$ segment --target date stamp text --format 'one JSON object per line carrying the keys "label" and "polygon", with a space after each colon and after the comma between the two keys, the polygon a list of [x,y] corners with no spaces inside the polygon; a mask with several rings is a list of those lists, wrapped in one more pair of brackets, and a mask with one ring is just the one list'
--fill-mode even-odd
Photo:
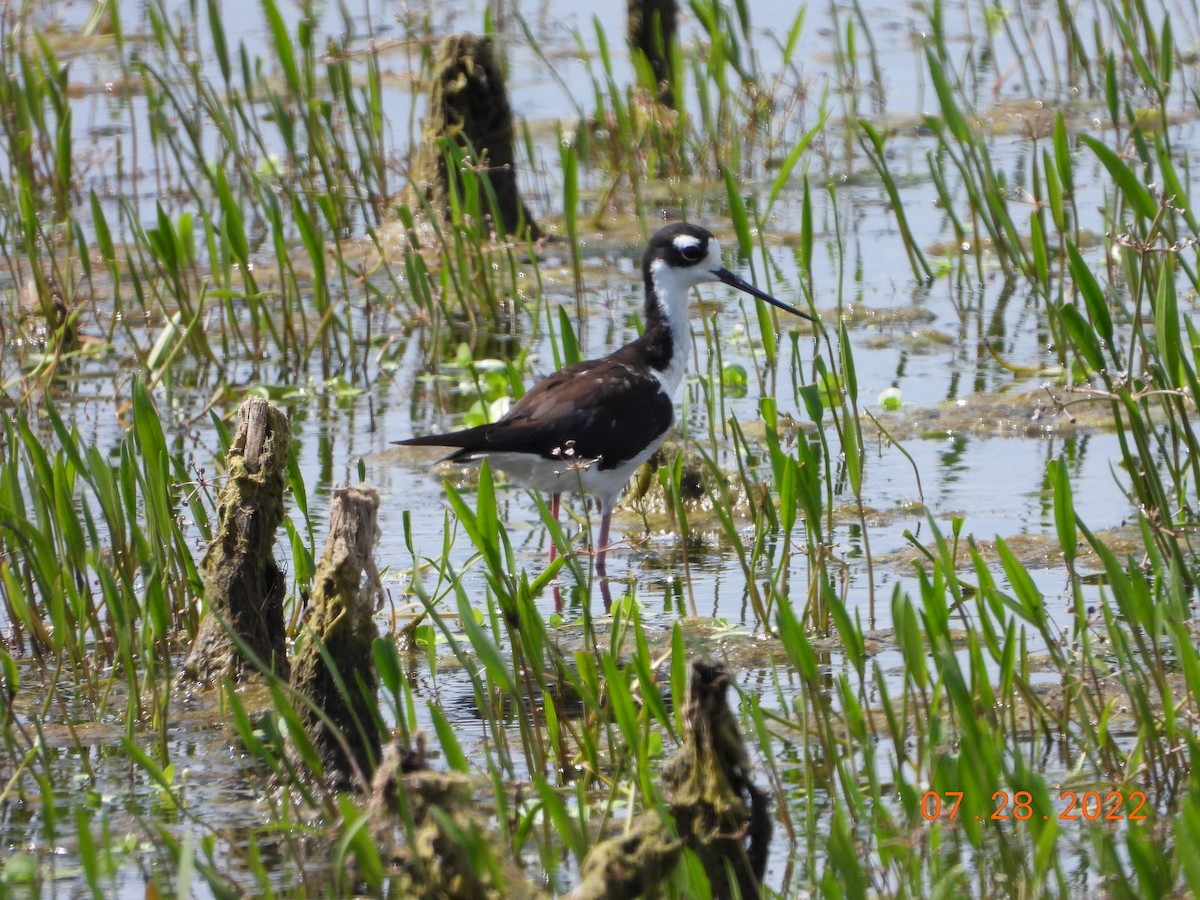
{"label": "date stamp text", "polygon": [[[1028,791],[997,790],[992,794],[991,815],[976,815],[975,819],[999,821],[1017,820],[1024,821],[1039,817],[1043,820],[1049,820],[1053,814],[1059,821],[1146,821],[1146,794],[1136,789],[1126,794],[1116,790],[1079,792],[1066,790],[1060,792],[1061,809],[1049,810],[1036,810],[1033,795]],[[921,812],[927,821],[956,819],[964,793],[960,791],[931,791],[922,795]]]}

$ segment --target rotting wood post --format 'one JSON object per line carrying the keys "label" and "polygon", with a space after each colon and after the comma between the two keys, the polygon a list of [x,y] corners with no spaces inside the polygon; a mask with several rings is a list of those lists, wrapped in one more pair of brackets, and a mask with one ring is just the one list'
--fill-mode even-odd
{"label": "rotting wood post", "polygon": [[[474,157],[472,162],[486,172],[496,199],[497,232],[537,240],[542,233],[519,194],[516,179],[513,113],[490,38],[464,33],[444,38],[435,51],[427,116],[410,178],[436,212],[449,214],[449,177],[444,144],[448,141]],[[455,171],[455,188],[460,197],[465,189],[462,177]],[[480,207],[490,209],[488,198],[479,197]]]}
{"label": "rotting wood post", "polygon": [[580,883],[564,900],[626,900],[646,896],[654,896],[658,886],[669,878],[677,865],[684,847],[684,841],[674,838],[656,810],[642,814],[621,834],[592,846],[581,866]]}
{"label": "rotting wood post", "polygon": [[768,797],[750,780],[750,762],[733,713],[725,697],[730,678],[722,665],[699,660],[693,662],[688,703],[684,712],[687,738],[664,771],[663,778],[679,834],[699,857],[709,877],[713,898],[735,897],[731,874],[743,899],[761,897],[761,882],[766,866],[772,828]]}
{"label": "rotting wood post", "polygon": [[672,46],[675,40],[677,25],[677,0],[627,0],[627,40],[632,52],[640,52],[647,60],[655,79],[657,88],[656,95],[659,102],[668,107],[675,108],[672,60]]}
{"label": "rotting wood post", "polygon": [[331,502],[329,535],[314,577],[312,595],[292,670],[291,687],[304,698],[296,702],[298,716],[324,767],[327,785],[345,789],[358,775],[364,788],[369,781],[380,754],[380,737],[375,717],[374,698],[378,682],[372,655],[372,643],[379,633],[372,617],[381,589],[372,553],[379,536],[377,517],[380,500],[375,488],[364,485],[337,489]]}
{"label": "rotting wood post", "polygon": [[645,812],[620,834],[594,845],[581,865],[581,882],[564,900],[622,900],[651,895],[670,877],[685,846],[693,850],[704,866],[714,898],[760,898],[772,829],[768,798],[749,779],[749,758],[726,698],[729,677],[722,665],[696,660],[692,667],[684,742],[664,768],[663,782],[670,812],[675,817],[676,839],[657,812]]}
{"label": "rotting wood post", "polygon": [[210,685],[223,676],[237,678],[253,667],[238,645],[239,641],[279,677],[288,677],[283,614],[285,579],[273,556],[274,536],[284,517],[283,498],[288,451],[291,437],[287,415],[261,397],[250,397],[239,409],[239,425],[227,456],[228,477],[217,498],[217,530],[200,563],[206,604],[199,631],[183,670],[182,681]]}
{"label": "rotting wood post", "polygon": [[396,871],[390,885],[393,896],[424,900],[550,900],[551,894],[527,875],[512,857],[510,849],[490,823],[488,807],[475,799],[480,780],[461,773],[432,771],[427,766],[423,739],[419,733],[415,750],[392,742],[384,749],[382,761],[374,773],[368,807],[372,838],[381,858]]}

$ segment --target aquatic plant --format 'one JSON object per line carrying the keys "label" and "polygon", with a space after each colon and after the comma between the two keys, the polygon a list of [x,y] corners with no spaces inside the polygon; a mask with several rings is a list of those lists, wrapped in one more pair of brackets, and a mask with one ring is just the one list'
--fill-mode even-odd
{"label": "aquatic plant", "polygon": [[[756,29],[749,4],[692,3],[670,61],[676,108],[662,102],[598,18],[570,30],[514,14],[506,46],[571,95],[553,122],[522,122],[516,145],[534,214],[563,244],[499,240],[488,227],[490,178],[463,148],[445,148],[444,163],[460,172],[447,219],[401,200],[434,41],[462,25],[415,6],[385,24],[340,5],[262,3],[257,36],[213,3],[97,5],[77,21],[68,4],[18,4],[0,12],[0,404],[0,745],[4,888],[235,894],[397,891],[399,864],[372,838],[372,798],[321,786],[322,754],[304,734],[312,707],[273,673],[194,696],[172,687],[201,621],[203,547],[211,539],[231,413],[248,392],[269,396],[292,414],[284,531],[289,651],[309,598],[332,485],[417,467],[364,450],[400,420],[450,425],[519,393],[523,384],[640,328],[620,263],[663,215],[721,222],[731,263],[823,316],[819,329],[784,331],[764,306],[696,317],[697,378],[687,386],[678,446],[639,482],[620,530],[637,549],[610,618],[593,609],[586,505],[560,526],[542,498],[506,493],[493,471],[453,481],[440,508],[408,482],[383,495],[392,555],[372,658],[379,694],[340,680],[362,723],[392,731],[380,755],[410,751],[478,809],[488,829],[440,829],[500,881],[516,865],[557,891],[573,887],[592,846],[648,816],[667,822],[663,766],[685,736],[686,671],[697,656],[723,657],[735,677],[734,715],[778,823],[766,894],[1044,893],[1197,893],[1199,661],[1194,638],[1197,347],[1190,302],[1198,286],[1193,204],[1194,22],[1156,4],[930,5],[911,46],[856,4]],[[973,432],[999,413],[906,417],[938,390],[957,407],[991,391],[1040,416],[1039,461],[1018,485],[1036,511],[1009,534],[979,534],[983,510],[940,497]],[[934,389],[911,375],[921,312],[939,301],[950,343],[923,371],[950,370]],[[668,893],[704,896],[704,866],[687,851],[668,874]],[[1099,464],[1114,499],[1100,511],[1084,475],[1100,435],[1113,455]],[[990,492],[1018,468],[1015,437],[985,477]],[[396,809],[398,843],[416,844],[418,810]],[[904,386],[900,410],[871,409],[867,399]],[[903,109],[899,80],[919,82],[920,108]],[[568,600],[557,617],[546,598],[556,580]],[[423,247],[409,239],[420,217],[433,224]],[[546,540],[565,552],[544,567]]]}

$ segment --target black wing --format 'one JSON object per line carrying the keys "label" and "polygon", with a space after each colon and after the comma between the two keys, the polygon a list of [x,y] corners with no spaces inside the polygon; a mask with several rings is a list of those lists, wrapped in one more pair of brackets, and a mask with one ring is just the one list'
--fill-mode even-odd
{"label": "black wing", "polygon": [[600,469],[611,468],[633,457],[670,428],[673,420],[673,404],[650,369],[632,364],[618,355],[583,362],[564,368],[536,384],[497,422],[446,434],[424,436],[396,442],[401,444],[443,446],[461,448],[449,458],[464,460],[477,453],[498,452],[526,452],[552,458],[571,448],[577,458],[601,459]]}

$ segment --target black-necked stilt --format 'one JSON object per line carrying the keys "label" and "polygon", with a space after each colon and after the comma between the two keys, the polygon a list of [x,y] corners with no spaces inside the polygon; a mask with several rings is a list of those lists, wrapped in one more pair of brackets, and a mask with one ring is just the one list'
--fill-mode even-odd
{"label": "black-necked stilt", "polygon": [[621,491],[632,474],[664,441],[674,421],[673,395],[686,374],[690,340],[689,289],[710,280],[722,282],[810,321],[814,317],[756,288],[724,267],[718,242],[710,231],[692,224],[678,223],[662,228],[651,237],[642,261],[645,290],[644,333],[606,357],[572,364],[537,383],[497,422],[449,433],[426,435],[393,443],[458,448],[445,459],[464,464],[484,459],[516,480],[552,495],[552,512],[557,518],[560,494],[566,490],[593,494],[602,514],[595,565],[607,609],[610,603],[605,561],[612,511]]}

